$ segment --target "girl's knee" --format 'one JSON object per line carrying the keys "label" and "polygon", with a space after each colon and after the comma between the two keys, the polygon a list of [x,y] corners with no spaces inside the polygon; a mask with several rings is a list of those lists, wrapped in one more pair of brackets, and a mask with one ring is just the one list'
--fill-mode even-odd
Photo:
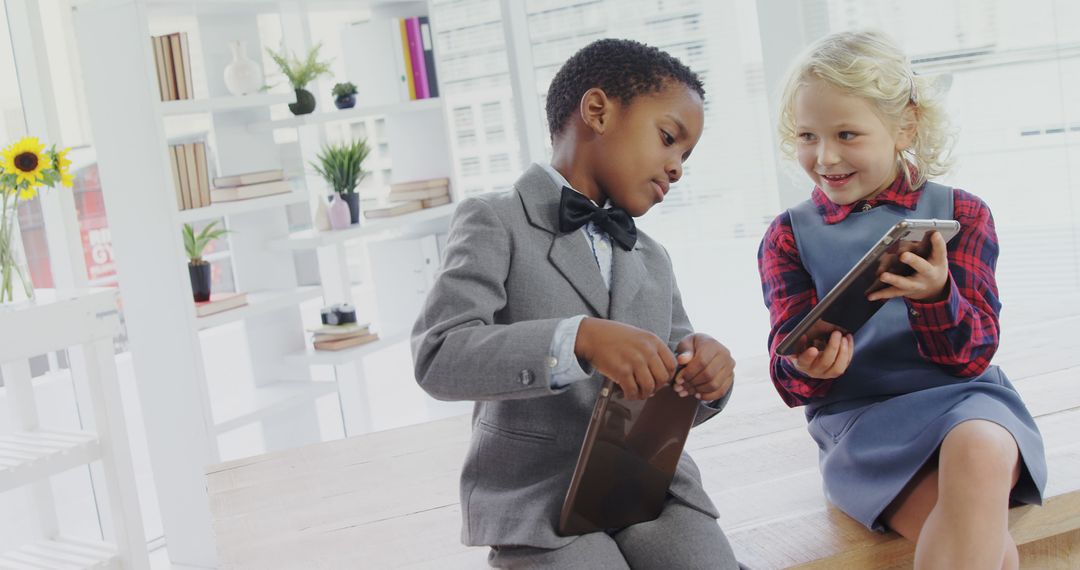
{"label": "girl's knee", "polygon": [[959,472],[975,474],[982,478],[998,473],[1014,482],[1018,471],[1018,463],[1019,455],[1016,443],[1010,432],[998,424],[984,420],[969,420],[955,426],[947,435],[941,447],[941,461]]}

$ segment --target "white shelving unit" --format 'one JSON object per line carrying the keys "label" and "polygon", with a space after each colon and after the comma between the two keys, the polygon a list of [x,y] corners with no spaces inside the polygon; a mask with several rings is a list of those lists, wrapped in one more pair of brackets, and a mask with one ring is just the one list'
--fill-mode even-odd
{"label": "white shelving unit", "polygon": [[[178,117],[192,116],[192,133],[208,132],[217,176],[310,164],[327,141],[337,141],[358,122],[394,156],[375,161],[383,183],[452,176],[444,101],[435,99],[362,107],[346,111],[320,109],[318,114],[272,122],[270,108],[292,102],[291,94],[228,95],[220,72],[232,60],[228,44],[237,39],[259,47],[263,14],[278,12],[287,50],[304,54],[313,45],[306,16],[321,3],[298,0],[234,2],[131,0],[85,0],[77,4],[73,20],[85,78],[87,102],[106,202],[161,515],[171,562],[184,566],[213,567],[217,562],[205,489],[205,468],[222,460],[218,437],[241,427],[260,425],[267,451],[313,442],[322,438],[315,400],[337,394],[346,435],[372,429],[362,358],[405,340],[438,266],[438,235],[446,230],[453,204],[386,220],[363,221],[359,227],[334,233],[293,232],[288,209],[306,201],[312,208],[326,193],[324,182],[308,171],[287,194],[178,211],[167,152]],[[191,292],[180,236],[180,225],[224,217],[230,231],[228,253],[214,256],[232,260],[237,290],[248,293],[248,305],[199,319],[187,302]],[[312,351],[298,307],[321,297],[324,304],[353,300],[363,309],[360,319],[373,322],[382,339],[369,345],[332,353]],[[194,100],[160,102],[150,38],[152,32],[187,31],[196,79]],[[242,324],[253,382],[236,386],[216,386],[207,381],[201,332],[230,323]],[[370,3],[377,18],[405,17],[427,12],[427,2],[376,2]],[[196,29],[163,30],[155,18],[159,10],[195,23]],[[303,262],[313,256],[318,264],[318,286],[308,286]],[[274,141],[279,129],[295,129],[298,147]],[[313,366],[333,366],[332,381],[313,381]],[[364,299],[353,299],[354,281],[360,281]],[[288,413],[288,425],[274,422]]]}
{"label": "white shelving unit", "polygon": [[[0,318],[6,331],[19,333],[8,335],[0,346],[0,360],[11,417],[16,418],[17,432],[0,435],[0,493],[29,486],[37,508],[40,540],[0,554],[0,568],[150,568],[113,353],[113,337],[120,332],[115,290],[88,290],[61,292],[40,289],[34,301],[11,307],[0,307]],[[91,405],[93,431],[57,431],[40,425],[28,359],[34,356],[67,348],[74,369],[81,366],[80,379],[85,379]],[[104,481],[99,482],[107,497],[103,528],[104,542],[62,535],[55,513],[56,506],[49,478],[66,470],[99,462]]]}
{"label": "white shelving unit", "polygon": [[[338,381],[314,381],[311,366],[285,358],[307,347],[300,306],[322,298],[323,287],[306,285],[296,252],[271,248],[268,244],[289,238],[291,227],[288,208],[312,200],[304,178],[296,178],[291,193],[178,211],[168,155],[168,119],[188,115],[211,134],[207,150],[216,176],[283,168],[290,159],[269,130],[254,133],[250,126],[270,122],[271,108],[295,101],[294,94],[228,95],[221,71],[231,60],[229,42],[239,40],[260,47],[261,16],[271,10],[282,14],[282,31],[293,51],[300,51],[299,41],[291,40],[293,17],[304,14],[305,2],[148,2],[144,0],[90,0],[77,4],[73,18],[84,76],[87,101],[117,262],[122,297],[167,548],[172,564],[210,569],[217,563],[205,486],[205,468],[232,457],[222,457],[219,436],[253,425],[261,430],[264,448],[252,448],[251,454],[316,442],[323,438],[315,400],[338,396],[343,417],[350,414],[356,391]],[[200,318],[195,315],[180,232],[182,224],[224,218],[236,290],[247,293],[248,305]],[[198,74],[193,100],[160,102],[150,36],[163,31],[158,13],[194,24],[195,28],[167,30],[188,32],[193,73]],[[209,382],[203,351],[210,329],[236,323],[243,328],[250,379],[242,378],[225,386]]]}

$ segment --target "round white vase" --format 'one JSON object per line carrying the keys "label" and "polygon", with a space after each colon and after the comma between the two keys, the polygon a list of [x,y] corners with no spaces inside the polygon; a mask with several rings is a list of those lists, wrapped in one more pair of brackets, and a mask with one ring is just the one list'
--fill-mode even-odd
{"label": "round white vase", "polygon": [[227,90],[234,95],[244,95],[258,92],[263,83],[261,71],[259,65],[247,57],[245,42],[241,41],[234,41],[229,44],[233,54],[233,60],[224,68],[224,80]]}

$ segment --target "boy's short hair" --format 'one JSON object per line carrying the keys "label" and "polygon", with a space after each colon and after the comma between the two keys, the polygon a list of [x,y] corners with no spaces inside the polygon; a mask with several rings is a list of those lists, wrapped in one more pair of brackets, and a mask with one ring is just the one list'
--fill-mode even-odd
{"label": "boy's short hair", "polygon": [[660,92],[668,81],[681,82],[704,98],[704,86],[698,75],[676,58],[661,50],[632,40],[620,39],[601,39],[587,45],[568,59],[556,74],[549,87],[546,102],[546,109],[550,134],[552,140],[563,130],[569,118],[579,106],[581,98],[586,91],[595,87],[602,89],[606,95],[626,104],[640,94]]}

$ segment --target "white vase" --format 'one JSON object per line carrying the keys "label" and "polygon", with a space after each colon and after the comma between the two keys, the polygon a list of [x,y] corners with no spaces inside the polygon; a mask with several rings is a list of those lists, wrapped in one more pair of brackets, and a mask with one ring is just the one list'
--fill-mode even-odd
{"label": "white vase", "polygon": [[224,81],[228,91],[234,95],[244,95],[258,92],[263,83],[261,71],[259,65],[247,57],[245,42],[241,41],[234,41],[229,44],[233,54],[233,60],[224,68]]}

